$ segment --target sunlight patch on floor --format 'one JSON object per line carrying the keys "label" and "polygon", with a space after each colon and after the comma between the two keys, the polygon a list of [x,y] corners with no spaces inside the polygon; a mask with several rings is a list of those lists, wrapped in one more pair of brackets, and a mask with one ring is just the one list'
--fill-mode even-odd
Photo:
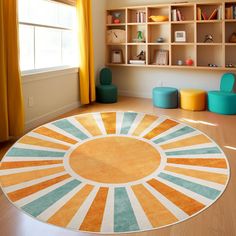
{"label": "sunlight patch on floor", "polygon": [[186,118],[183,118],[179,120],[181,121],[185,121],[191,123],[197,124],[201,124],[209,126],[214,126],[215,127],[219,125],[217,124],[211,123],[199,120],[194,120]]}

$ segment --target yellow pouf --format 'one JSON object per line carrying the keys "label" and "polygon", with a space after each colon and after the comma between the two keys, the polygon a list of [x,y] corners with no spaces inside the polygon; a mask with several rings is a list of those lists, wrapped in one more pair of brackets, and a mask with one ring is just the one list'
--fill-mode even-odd
{"label": "yellow pouf", "polygon": [[180,90],[180,105],[182,109],[194,111],[201,111],[206,109],[206,91],[202,90],[192,89],[184,89]]}

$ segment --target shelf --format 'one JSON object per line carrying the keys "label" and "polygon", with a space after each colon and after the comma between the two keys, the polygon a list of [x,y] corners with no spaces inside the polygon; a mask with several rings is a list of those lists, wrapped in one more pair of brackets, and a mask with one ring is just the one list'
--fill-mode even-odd
{"label": "shelf", "polygon": [[236,21],[234,22],[226,22],[225,25],[225,42],[228,43],[230,42],[230,38],[233,33],[236,32]]}
{"label": "shelf", "polygon": [[147,24],[145,23],[127,23],[128,26],[140,26],[141,25],[142,26]]}
{"label": "shelf", "polygon": [[236,43],[225,43],[225,46],[236,46]]}
{"label": "shelf", "polygon": [[145,43],[127,43],[128,47],[130,44],[130,46],[135,45],[141,45],[145,46],[147,44]]}
{"label": "shelf", "polygon": [[186,45],[187,46],[192,46],[196,45],[193,43],[171,43],[171,45],[182,46]]}
{"label": "shelf", "polygon": [[126,26],[126,24],[125,23],[122,23],[118,24],[108,24],[105,26],[109,27],[113,27]]}
{"label": "shelf", "polygon": [[201,24],[212,23],[221,23],[224,21],[220,20],[197,20],[196,22]]}
{"label": "shelf", "polygon": [[225,50],[225,65],[230,64],[234,64],[232,65],[236,66],[236,55],[235,57],[236,53],[236,44],[232,46],[227,46]]}
{"label": "shelf", "polygon": [[170,45],[169,43],[148,43],[148,45],[153,46],[151,45],[155,46],[155,45],[159,46],[163,46]]}
{"label": "shelf", "polygon": [[223,44],[221,43],[197,43],[197,46],[220,46]]}
{"label": "shelf", "polygon": [[[214,64],[218,66],[219,67],[223,67],[224,63],[223,51],[223,47],[222,45],[218,46],[215,45],[210,47],[208,45],[204,45],[202,46],[197,46],[197,66],[204,67],[208,67],[208,65],[209,64]],[[215,68],[213,67],[209,67],[210,68]]]}
{"label": "shelf", "polygon": [[206,35],[209,35],[213,36],[213,43],[222,43],[223,39],[222,30],[222,24],[220,23],[212,24],[208,22],[209,23],[203,24],[198,24],[197,27],[197,42],[200,43],[204,43]]}
{"label": "shelf", "polygon": [[195,21],[171,21],[171,24],[191,24],[195,23]]}
{"label": "shelf", "polygon": [[226,24],[227,22],[232,23],[236,23],[236,19],[227,19],[225,20]]}
{"label": "shelf", "polygon": [[[106,30],[119,29],[126,30],[126,43],[110,43],[106,45],[107,51],[106,63],[110,66],[135,67],[165,68],[184,69],[193,69],[223,71],[236,71],[236,67],[230,68],[226,67],[230,65],[236,65],[236,43],[230,43],[230,38],[236,29],[236,19],[225,19],[224,11],[226,6],[236,5],[236,0],[229,2],[225,0],[217,3],[212,2],[204,3],[205,2],[167,4],[126,7],[119,9],[111,9],[107,11],[107,15],[117,13],[121,13],[120,24],[106,23]],[[157,50],[169,50],[169,65],[159,65],[153,64],[155,61],[155,54]],[[123,57],[123,64],[116,64],[112,63],[111,54],[115,50],[122,51]],[[130,59],[136,60],[138,55],[141,51],[145,51],[145,65],[128,64]],[[206,14],[206,19],[217,9],[218,13],[213,20],[198,20],[198,7]],[[186,31],[186,42],[175,42],[175,31]],[[180,10],[180,12],[183,17],[183,21],[173,21],[171,14],[171,10]],[[160,22],[154,22],[148,17],[161,15],[168,16],[168,21]],[[186,59],[191,59],[195,62],[193,66],[179,66],[177,61],[182,60],[185,65]],[[206,35],[213,35],[213,42],[204,43]],[[135,41],[138,37],[138,31],[142,32],[144,42]],[[141,11],[143,15],[142,22],[139,22],[137,15]],[[163,38],[165,42],[161,43],[156,42],[159,38]],[[219,67],[209,67],[208,64],[214,64]],[[114,39],[113,42],[118,41]]]}
{"label": "shelf", "polygon": [[170,24],[170,21],[163,21],[159,22],[149,22],[146,24],[151,25],[164,25],[162,24],[166,25],[164,24]]}
{"label": "shelf", "polygon": [[125,43],[107,43],[107,46],[125,46],[127,44]]}
{"label": "shelf", "polygon": [[176,43],[175,40],[175,32],[178,31],[185,31],[186,33],[186,43],[194,43],[195,33],[194,34],[195,30],[195,26],[192,22],[191,24],[172,24],[171,27],[171,41],[172,43]]}
{"label": "shelf", "polygon": [[172,54],[171,60],[172,58],[171,65],[174,66],[178,66],[178,62],[180,59],[183,63],[184,66],[187,59],[192,59],[194,61],[194,65],[193,66],[197,65],[196,64],[195,58],[196,58],[195,46],[193,45],[175,45],[171,46],[171,48],[172,53],[173,51],[176,53]]}
{"label": "shelf", "polygon": [[164,43],[169,43],[170,41],[169,33],[170,31],[170,25],[168,24],[163,24],[161,25],[149,25],[148,28],[148,43],[157,43],[157,39],[161,37],[164,39]]}

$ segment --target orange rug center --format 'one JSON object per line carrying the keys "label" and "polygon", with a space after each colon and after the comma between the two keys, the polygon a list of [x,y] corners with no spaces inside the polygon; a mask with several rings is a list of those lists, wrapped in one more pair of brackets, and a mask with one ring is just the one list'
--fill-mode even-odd
{"label": "orange rug center", "polygon": [[103,138],[97,139],[86,142],[73,151],[69,158],[70,158],[69,162],[72,169],[80,176],[87,179],[102,183],[125,183],[135,181],[143,178],[151,174],[159,167],[161,159],[159,152],[151,145],[143,141],[126,137],[107,137]]}

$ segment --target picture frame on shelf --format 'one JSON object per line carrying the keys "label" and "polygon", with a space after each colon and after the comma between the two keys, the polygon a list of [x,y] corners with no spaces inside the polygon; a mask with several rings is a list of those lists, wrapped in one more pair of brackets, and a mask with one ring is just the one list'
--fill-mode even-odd
{"label": "picture frame on shelf", "polygon": [[183,43],[186,42],[186,31],[175,31],[175,42],[179,43]]}
{"label": "picture frame on shelf", "polygon": [[111,63],[114,64],[122,64],[123,62],[123,54],[122,50],[112,50],[111,53]]}
{"label": "picture frame on shelf", "polygon": [[169,65],[169,50],[158,49],[157,51],[156,49],[154,53],[153,64],[158,65]]}

